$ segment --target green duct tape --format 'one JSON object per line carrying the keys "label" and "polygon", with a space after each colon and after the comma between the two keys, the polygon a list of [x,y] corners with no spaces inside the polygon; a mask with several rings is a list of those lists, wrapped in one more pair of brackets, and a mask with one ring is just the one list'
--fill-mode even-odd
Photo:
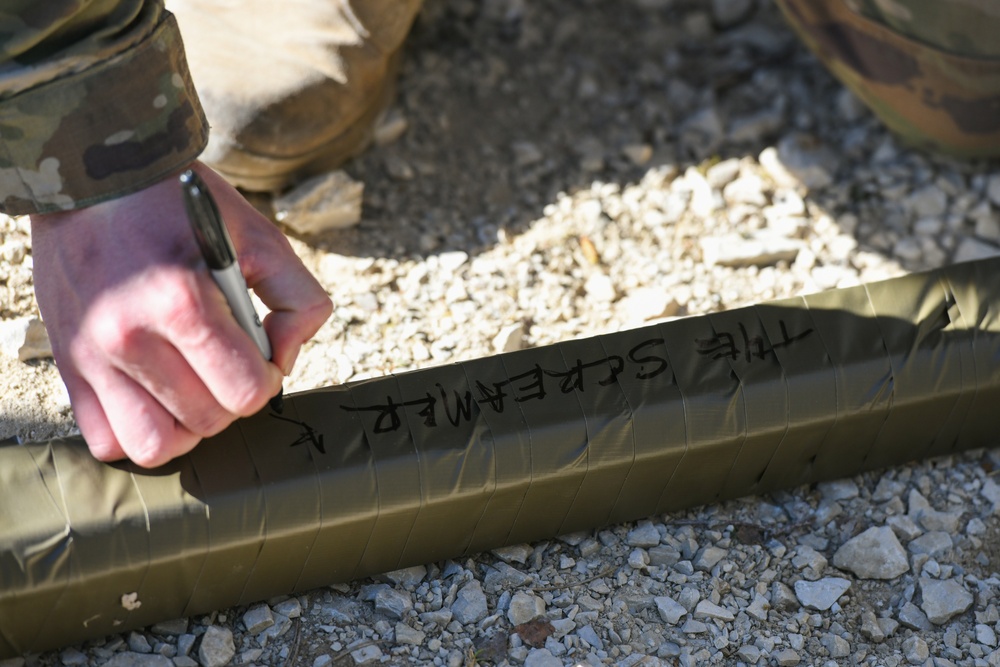
{"label": "green duct tape", "polygon": [[404,567],[734,497],[783,488],[996,442],[995,411],[1000,391],[1000,260],[988,260],[877,283],[293,395],[282,415],[263,412],[204,442],[190,454],[152,472],[127,463],[108,465],[92,460],[79,438],[0,448],[0,656],[45,650],[114,632]]}

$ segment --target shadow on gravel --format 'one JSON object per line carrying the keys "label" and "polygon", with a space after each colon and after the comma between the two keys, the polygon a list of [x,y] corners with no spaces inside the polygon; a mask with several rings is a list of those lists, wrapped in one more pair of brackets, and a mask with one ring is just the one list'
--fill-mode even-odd
{"label": "shadow on gravel", "polygon": [[[364,220],[358,227],[307,240],[322,250],[357,256],[419,258],[456,249],[475,254],[527,229],[560,194],[591,188],[596,181],[623,188],[640,181],[649,170],[700,168],[727,158],[752,158],[790,132],[805,132],[837,150],[845,146],[839,168],[849,170],[890,138],[869,113],[856,106],[850,119],[843,118],[841,87],[796,38],[772,3],[759,2],[750,16],[737,17],[730,26],[717,26],[701,2],[561,2],[529,5],[515,12],[511,3],[471,3],[441,0],[429,2],[409,40],[398,100],[410,127],[397,143],[372,149],[348,166],[349,173],[366,184]],[[807,200],[835,218],[872,194],[856,186],[807,196]],[[876,209],[856,227],[861,243],[882,224],[894,224]]]}

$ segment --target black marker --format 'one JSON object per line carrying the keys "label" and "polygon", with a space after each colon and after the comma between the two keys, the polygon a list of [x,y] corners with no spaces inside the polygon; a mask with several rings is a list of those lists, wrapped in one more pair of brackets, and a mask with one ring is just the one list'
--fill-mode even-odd
{"label": "black marker", "polygon": [[[215,203],[203,181],[194,171],[189,169],[180,176],[186,211],[200,249],[215,282],[222,292],[235,318],[241,327],[253,340],[266,360],[272,360],[272,350],[267,336],[250,298],[245,280],[239,266],[234,246]],[[279,392],[269,403],[272,410],[280,414],[283,410],[283,390]]]}

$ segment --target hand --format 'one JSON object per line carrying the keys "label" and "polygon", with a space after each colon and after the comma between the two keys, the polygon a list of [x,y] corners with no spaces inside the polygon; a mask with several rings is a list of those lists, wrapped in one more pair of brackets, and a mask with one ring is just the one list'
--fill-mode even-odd
{"label": "hand", "polygon": [[328,295],[298,259],[284,235],[245,201],[239,193],[208,168],[196,163],[194,167],[212,192],[233,239],[247,283],[272,311],[262,322],[272,344],[273,362],[266,362],[248,335],[239,327],[202,260],[186,215],[176,175],[125,197],[77,210],[31,217],[35,292],[51,340],[55,359],[67,387],[79,427],[94,456],[105,461],[127,457],[145,467],[154,467],[191,450],[202,438],[216,434],[239,417],[257,413],[280,389],[283,374],[289,374],[302,344],[316,333],[333,309]]}

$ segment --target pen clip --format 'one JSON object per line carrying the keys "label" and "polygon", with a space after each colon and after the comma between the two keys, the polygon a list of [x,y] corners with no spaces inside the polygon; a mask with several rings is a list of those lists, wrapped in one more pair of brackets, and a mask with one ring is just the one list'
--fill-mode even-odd
{"label": "pen clip", "polygon": [[206,262],[211,270],[215,271],[224,269],[236,262],[236,256],[230,236],[213,199],[202,179],[192,170],[187,170],[180,176],[185,208],[195,236]]}

